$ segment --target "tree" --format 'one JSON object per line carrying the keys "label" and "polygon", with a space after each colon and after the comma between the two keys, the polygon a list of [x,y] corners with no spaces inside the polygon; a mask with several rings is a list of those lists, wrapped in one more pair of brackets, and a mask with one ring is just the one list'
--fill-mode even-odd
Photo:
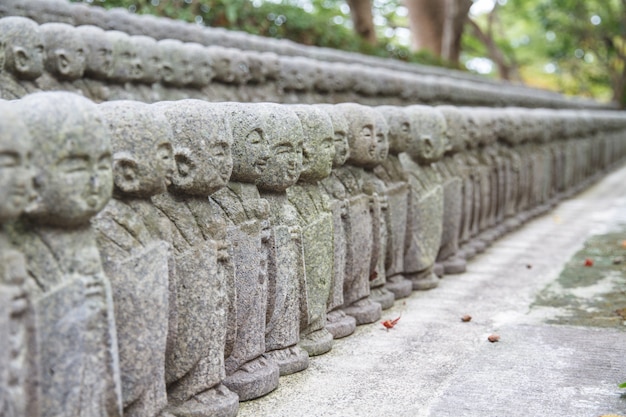
{"label": "tree", "polygon": [[404,0],[409,12],[409,24],[412,36],[412,49],[417,50],[425,49],[446,60],[458,64],[461,50],[461,41],[464,25],[468,17],[468,13],[472,4],[472,0]]}
{"label": "tree", "polygon": [[370,0],[347,0],[350,10],[351,18],[354,24],[354,28],[356,33],[367,42],[371,44],[376,44],[376,33],[373,20],[372,5]]}

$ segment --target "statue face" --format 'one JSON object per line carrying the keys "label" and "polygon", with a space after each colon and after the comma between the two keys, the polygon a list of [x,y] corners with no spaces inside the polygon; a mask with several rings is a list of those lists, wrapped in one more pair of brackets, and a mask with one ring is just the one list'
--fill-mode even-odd
{"label": "statue face", "polygon": [[162,81],[166,84],[177,86],[184,86],[189,84],[193,81],[194,75],[194,71],[188,51],[182,42],[175,40],[167,39],[158,42],[160,51],[161,61],[161,71]]}
{"label": "statue face", "polygon": [[38,25],[34,22],[25,18],[19,17],[4,17],[0,23],[0,43],[5,43],[5,65],[8,71],[14,73],[18,78],[28,80],[33,80],[41,76],[44,66],[44,45],[43,38]]}
{"label": "statue face", "polygon": [[299,180],[305,182],[315,182],[324,179],[330,175],[335,152],[334,143],[334,134],[332,122],[329,116],[321,110],[311,106],[293,106],[300,120],[304,132],[302,170],[300,174]]}
{"label": "statue face", "polygon": [[[108,131],[100,120],[88,119],[83,124],[66,125],[64,131],[52,132],[53,137],[47,138],[50,142],[56,142],[56,146],[46,146],[47,155],[38,157],[36,162],[39,170],[36,177],[35,188],[37,199],[34,209],[28,213],[42,223],[54,226],[67,226],[85,223],[105,206],[111,196],[113,183],[111,154]],[[36,152],[43,152],[40,147]]]}
{"label": "statue face", "polygon": [[24,210],[32,195],[32,181],[33,173],[30,166],[31,139],[26,128],[17,114],[10,110],[9,105],[2,103],[0,107],[3,117],[0,121],[0,193],[3,197],[0,201],[0,224],[18,217]]}
{"label": "statue face", "polygon": [[448,146],[445,151],[450,151],[454,153],[461,151],[466,148],[466,143],[468,140],[468,133],[466,119],[464,113],[455,106],[439,106],[438,108],[443,114],[446,120],[447,129],[446,136]]}
{"label": "statue face", "polygon": [[155,83],[159,81],[161,76],[161,54],[157,43],[154,39],[144,36],[131,36],[131,40],[134,44],[137,52],[137,57],[139,61],[139,68],[137,81],[149,84]]}
{"label": "statue face", "polygon": [[236,181],[254,183],[261,177],[267,166],[268,161],[270,158],[270,151],[266,133],[265,133],[262,120],[258,114],[260,107],[254,104],[235,104],[230,113],[230,123],[233,128],[233,146],[232,150],[234,163],[233,170],[232,179]]}
{"label": "statue face", "polygon": [[349,127],[348,134],[350,153],[348,161],[352,165],[364,167],[372,167],[378,165],[380,158],[375,129],[375,115],[374,110],[366,106],[351,103],[337,105],[337,109],[342,113],[348,122]]}
{"label": "statue face", "polygon": [[141,63],[137,55],[136,45],[132,42],[131,37],[124,33],[116,31],[107,31],[106,36],[110,39],[112,46],[112,64],[111,77],[114,81],[125,82],[139,79],[141,75]]}
{"label": "statue face", "polygon": [[297,182],[302,168],[303,131],[297,116],[293,111],[284,106],[276,105],[264,105],[262,112],[264,128],[270,144],[270,157],[267,166],[257,184],[260,189],[271,191],[283,191]]}
{"label": "statue face", "polygon": [[444,152],[446,127],[445,119],[442,113],[428,106],[410,106],[408,109],[412,123],[412,137],[408,147],[407,152],[412,159],[420,164],[429,164],[435,162],[441,158]]}
{"label": "statue face", "polygon": [[388,106],[383,106],[376,109],[383,115],[389,129],[388,139],[389,145],[389,152],[396,155],[406,151],[411,137],[410,120],[407,114],[402,107]]}
{"label": "statue face", "polygon": [[333,167],[339,167],[344,165],[349,156],[349,148],[347,134],[348,126],[346,121],[342,116],[338,115],[343,121],[344,123],[337,122],[333,119],[334,134],[334,138],[333,142],[335,149],[335,155],[333,159]]}
{"label": "statue face", "polygon": [[189,54],[193,74],[191,84],[197,87],[202,87],[206,86],[210,83],[214,76],[213,68],[209,53],[203,45],[191,43],[192,44],[185,44]]}
{"label": "statue face", "polygon": [[376,121],[375,127],[376,145],[376,160],[378,164],[379,164],[385,161],[388,155],[389,151],[389,144],[388,140],[389,128],[383,115],[375,111]]}
{"label": "statue face", "polygon": [[67,24],[53,23],[49,23],[41,26],[44,39],[46,53],[45,64],[46,69],[57,78],[68,80],[75,80],[82,77],[86,67],[86,45],[79,33],[75,28]]}
{"label": "statue face", "polygon": [[88,46],[88,52],[86,56],[86,64],[85,73],[98,79],[103,79],[108,77],[113,67],[113,50],[111,40],[106,36],[106,32],[99,28],[91,26],[81,26],[76,29],[80,35]]}
{"label": "statue face", "polygon": [[232,67],[232,56],[226,48],[216,46],[208,47],[208,52],[210,53],[214,71],[215,79],[225,83],[232,83],[235,78],[235,74],[231,71]]}
{"label": "statue face", "polygon": [[234,51],[230,54],[232,55],[231,62],[231,69],[230,71],[233,75],[233,82],[237,84],[246,84],[250,79],[250,72],[247,57],[241,51],[235,52]]}

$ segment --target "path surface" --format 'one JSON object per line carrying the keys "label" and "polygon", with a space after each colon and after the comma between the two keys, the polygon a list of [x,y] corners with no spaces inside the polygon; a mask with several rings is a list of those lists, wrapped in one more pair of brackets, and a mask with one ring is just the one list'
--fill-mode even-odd
{"label": "path surface", "polygon": [[[353,336],[336,341],[331,353],[311,359],[310,368],[302,373],[281,378],[279,388],[263,398],[240,404],[239,417],[336,416],[348,417],[389,416],[426,417],[539,417],[595,417],[609,413],[626,415],[626,398],[616,384],[626,381],[626,331],[607,328],[578,327],[546,324],[544,320],[555,311],[530,308],[537,294],[557,279],[563,266],[590,236],[609,232],[626,223],[626,167],[614,172],[581,194],[563,202],[552,211],[527,223],[523,228],[504,237],[470,263],[466,274],[445,277],[436,289],[423,293],[415,292],[408,299],[398,301],[392,309],[383,312],[384,320],[403,315],[396,328],[386,332],[380,324],[360,326]],[[501,335],[500,343],[489,343],[486,338],[493,333]],[[467,313],[473,319],[465,324],[459,318]]]}

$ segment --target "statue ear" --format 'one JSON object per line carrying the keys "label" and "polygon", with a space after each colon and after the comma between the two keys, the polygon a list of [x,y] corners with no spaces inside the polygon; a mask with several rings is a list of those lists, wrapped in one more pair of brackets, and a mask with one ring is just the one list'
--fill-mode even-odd
{"label": "statue ear", "polygon": [[139,188],[139,178],[137,170],[137,162],[132,156],[126,155],[116,155],[113,162],[114,185],[123,193],[131,193],[136,192]]}
{"label": "statue ear", "polygon": [[70,62],[64,49],[60,49],[55,51],[56,57],[56,63],[57,71],[62,75],[68,75],[71,69],[70,66]]}
{"label": "statue ear", "polygon": [[30,60],[26,51],[23,47],[15,46],[13,49],[14,62],[14,66],[16,70],[20,73],[27,72],[30,68]]}
{"label": "statue ear", "polygon": [[192,160],[191,156],[191,152],[188,148],[182,147],[176,147],[174,150],[174,156],[176,165],[171,180],[173,187],[182,188],[193,182],[193,172],[195,169],[195,165]]}

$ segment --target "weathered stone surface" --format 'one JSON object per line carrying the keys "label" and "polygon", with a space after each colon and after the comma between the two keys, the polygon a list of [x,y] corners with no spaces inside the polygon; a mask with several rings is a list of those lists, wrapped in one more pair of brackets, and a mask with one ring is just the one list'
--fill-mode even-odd
{"label": "weathered stone surface", "polygon": [[231,124],[233,139],[232,153],[233,161],[233,173],[228,186],[211,195],[219,206],[228,225],[227,237],[229,244],[229,252],[235,267],[236,307],[236,338],[231,350],[226,352],[226,374],[225,385],[238,394],[241,401],[257,398],[270,392],[278,386],[279,368],[275,362],[262,356],[265,352],[266,315],[268,303],[268,263],[270,231],[270,210],[268,202],[260,197],[255,181],[262,176],[270,156],[267,138],[257,105],[227,104],[219,106]]}
{"label": "weathered stone surface", "polygon": [[156,416],[168,405],[165,384],[165,356],[168,326],[169,293],[168,289],[169,257],[170,245],[152,233],[150,224],[156,221],[156,212],[150,200],[152,196],[164,193],[174,168],[174,160],[172,152],[172,131],[166,119],[146,104],[136,102],[116,101],[101,105],[100,109],[111,131],[113,156],[114,198],[92,222],[98,233],[97,240],[105,272],[111,281],[118,339],[124,416]]}
{"label": "weathered stone surface", "polygon": [[348,120],[348,139],[350,151],[350,155],[345,166],[335,170],[337,177],[344,187],[349,201],[348,210],[348,220],[346,224],[347,247],[346,262],[346,274],[344,278],[344,311],[355,318],[358,324],[370,323],[379,319],[381,314],[381,305],[368,299],[370,292],[369,283],[371,276],[370,270],[373,253],[373,244],[374,228],[371,210],[376,202],[375,197],[364,192],[364,168],[377,166],[377,148],[374,130],[375,119],[373,110],[361,105],[348,103],[337,105],[336,109]]}
{"label": "weathered stone surface", "polygon": [[[43,59],[44,47],[43,38],[37,24],[32,20],[22,17],[11,17],[0,18],[0,99],[17,99],[39,89],[33,81],[43,74]],[[21,51],[18,57],[17,51]]]}
{"label": "weathered stone surface", "polygon": [[37,367],[37,343],[35,331],[35,320],[32,302],[32,292],[25,286],[27,277],[25,257],[9,243],[4,229],[6,224],[16,220],[26,207],[32,192],[32,182],[33,172],[28,165],[28,156],[32,148],[30,135],[19,114],[12,110],[6,102],[0,100],[0,157],[3,162],[0,167],[0,191],[4,197],[0,205],[0,335],[0,414],[9,417],[40,415],[39,373]]}
{"label": "weathered stone surface", "polygon": [[85,77],[74,82],[77,88],[87,97],[94,101],[98,102],[107,101],[110,94],[107,83],[113,69],[113,48],[111,40],[105,31],[95,26],[88,25],[76,27],[76,32],[84,41],[86,46],[85,55]]}
{"label": "weathered stone surface", "polygon": [[174,250],[175,275],[170,277],[170,289],[175,295],[170,298],[170,322],[168,339],[168,348],[166,352],[165,371],[169,403],[167,411],[175,416],[216,415],[236,415],[238,397],[221,384],[225,376],[224,353],[228,334],[233,335],[232,328],[235,324],[234,297],[234,268],[228,252],[226,224],[218,214],[219,208],[209,196],[227,184],[232,168],[230,149],[232,134],[227,120],[208,103],[195,100],[185,100],[176,102],[159,104],[155,108],[163,113],[172,127],[176,166],[167,193],[153,197],[153,202],[172,226],[171,244]]}
{"label": "weathered stone surface", "polygon": [[333,217],[333,273],[330,292],[327,304],[327,318],[326,329],[332,334],[334,339],[345,337],[353,333],[356,327],[356,320],[351,316],[346,315],[341,308],[344,303],[343,291],[346,271],[346,257],[347,245],[345,224],[347,213],[347,203],[345,189],[336,176],[335,169],[342,167],[349,156],[349,147],[347,138],[348,124],[346,119],[330,105],[318,105],[317,107],[326,112],[331,120],[333,128],[333,143],[335,150],[331,174],[320,182],[330,201],[330,207]]}
{"label": "weathered stone surface", "polygon": [[410,188],[407,227],[407,244],[404,256],[406,276],[413,281],[413,290],[423,290],[435,287],[438,283],[438,278],[433,272],[434,263],[440,246],[443,220],[443,189],[439,175],[435,170],[433,164],[440,159],[444,152],[445,119],[442,114],[427,106],[409,106],[407,110],[411,121],[412,136],[406,154],[402,154],[400,160],[409,174],[409,182]]}
{"label": "weathered stone surface", "polygon": [[272,232],[270,238],[268,265],[269,288],[266,327],[266,356],[278,363],[281,376],[301,371],[308,367],[308,354],[297,344],[300,338],[300,327],[302,312],[306,311],[306,289],[304,257],[302,246],[302,233],[295,208],[288,202],[286,190],[297,183],[302,167],[303,130],[297,115],[291,110],[283,106],[272,104],[262,104],[260,112],[270,151],[270,158],[262,175],[256,182],[262,197],[269,201]]}
{"label": "weathered stone surface", "polygon": [[326,194],[323,192],[320,181],[328,177],[331,171],[335,150],[333,143],[334,133],[331,119],[325,112],[312,106],[297,105],[292,107],[299,119],[303,130],[303,167],[297,184],[287,189],[287,194],[289,201],[297,211],[299,224],[302,230],[307,302],[305,315],[302,319],[301,338],[300,345],[312,356],[325,353],[332,348],[332,335],[325,329],[327,304],[332,284],[334,258],[333,219]]}
{"label": "weathered stone surface", "polygon": [[46,23],[40,26],[40,31],[42,35],[44,44],[44,66],[45,72],[37,80],[37,85],[41,90],[46,91],[59,90],[80,93],[81,90],[74,85],[73,82],[83,77],[86,65],[85,57],[87,46],[85,42],[72,25],[61,23]]}
{"label": "weathered stone surface", "polygon": [[93,231],[88,221],[108,203],[112,190],[111,150],[108,130],[95,105],[88,100],[67,92],[33,94],[17,103],[34,141],[32,162],[36,168],[36,200],[26,209],[27,219],[15,228],[13,237],[26,257],[29,283],[34,292],[35,309],[39,320],[37,329],[39,338],[42,400],[41,404],[42,416],[122,416],[116,337],[110,286],[104,274]]}
{"label": "weathered stone surface", "polygon": [[388,205],[386,213],[387,239],[385,258],[386,288],[393,293],[396,299],[406,297],[412,292],[412,283],[403,276],[404,270],[404,258],[409,188],[407,174],[399,160],[399,155],[407,150],[411,133],[410,120],[406,111],[401,108],[390,106],[383,106],[376,109],[385,118],[389,128],[388,140],[389,144],[389,155],[374,170],[375,175],[384,182]]}

